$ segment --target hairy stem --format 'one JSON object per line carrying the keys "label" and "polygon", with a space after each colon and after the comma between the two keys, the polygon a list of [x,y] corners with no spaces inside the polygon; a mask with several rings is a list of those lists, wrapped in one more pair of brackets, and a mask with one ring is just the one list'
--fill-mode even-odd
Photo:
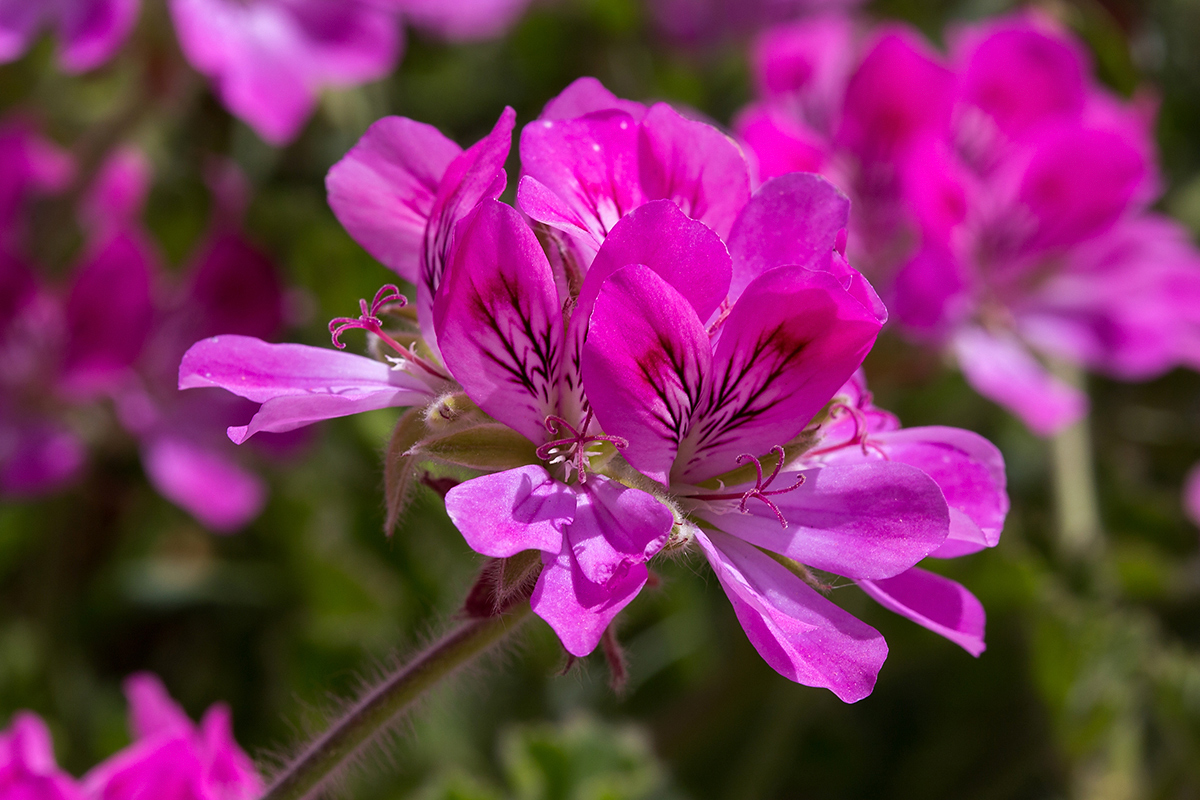
{"label": "hairy stem", "polygon": [[351,758],[381,732],[394,723],[398,716],[427,691],[518,629],[530,612],[529,602],[522,602],[503,615],[470,619],[430,646],[357,701],[349,711],[314,741],[291,763],[276,776],[261,800],[298,800],[311,797]]}
{"label": "hairy stem", "polygon": [[[1051,442],[1056,514],[1060,548],[1064,555],[1074,558],[1094,557],[1103,546],[1102,531],[1095,481],[1093,450],[1088,417],[1085,417],[1054,436]],[[1055,371],[1064,381],[1081,390],[1085,389],[1085,376],[1079,368],[1072,365],[1057,364]]]}

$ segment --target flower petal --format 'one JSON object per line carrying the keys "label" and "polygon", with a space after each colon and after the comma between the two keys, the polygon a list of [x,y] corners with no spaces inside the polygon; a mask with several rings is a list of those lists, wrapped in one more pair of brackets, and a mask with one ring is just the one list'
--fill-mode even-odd
{"label": "flower petal", "polygon": [[443,174],[424,235],[417,292],[418,316],[422,333],[427,345],[437,352],[438,348],[434,323],[434,302],[451,252],[456,225],[483,200],[497,198],[505,189],[508,179],[503,166],[510,150],[516,111],[506,106],[490,133],[454,159]]}
{"label": "flower petal", "polygon": [[84,72],[99,66],[109,60],[122,45],[133,28],[140,9],[140,0],[76,0],[76,2],[60,3],[57,28],[61,41],[59,59],[64,71],[72,73]]}
{"label": "flower petal", "polygon": [[152,273],[155,267],[153,253],[140,235],[130,232],[116,235],[103,244],[80,267],[72,284],[65,308],[68,326],[68,345],[63,367],[63,383],[68,392],[88,395],[111,387],[139,356],[150,332],[154,312],[151,295]]}
{"label": "flower petal", "polygon": [[972,655],[978,657],[986,648],[984,637],[986,618],[983,606],[975,596],[959,583],[921,569],[914,568],[890,578],[873,581],[859,581],[860,587],[881,605],[956,643]]}
{"label": "flower petal", "polygon": [[468,480],[451,489],[446,495],[445,504],[448,515],[473,550],[484,555],[495,557],[509,557],[528,550],[539,550],[556,556],[563,547],[563,530],[576,516],[576,496],[568,486],[553,479],[542,466],[531,465]]}
{"label": "flower petal", "polygon": [[466,41],[490,38],[499,35],[516,22],[531,0],[456,0],[448,3],[443,0],[404,0],[402,7],[406,22],[452,41]]}
{"label": "flower petal", "polygon": [[[543,119],[529,124],[522,131],[520,145],[522,165],[529,179],[541,184],[548,191],[533,193],[523,185],[518,199],[522,209],[534,219],[552,225],[562,225],[562,220],[577,220],[578,228],[584,231],[593,253],[620,218],[647,200],[639,179],[638,148],[638,126],[633,117],[623,111],[609,110],[567,120]],[[568,233],[577,233],[573,226],[561,228]]]}
{"label": "flower petal", "polygon": [[772,268],[788,265],[797,265],[816,270],[826,269],[839,234],[848,225],[850,205],[849,199],[823,177],[808,173],[791,173],[770,180],[756,191],[736,220],[729,238],[729,249],[733,262],[733,276],[730,292],[730,301],[736,301],[751,282]]}
{"label": "flower petal", "polygon": [[629,114],[636,120],[641,120],[645,115],[646,107],[637,102],[618,98],[594,77],[581,77],[572,82],[558,95],[546,104],[538,120],[561,120],[577,118],[598,111],[619,110]]}
{"label": "flower petal", "polygon": [[515,210],[499,201],[485,200],[460,224],[455,247],[434,307],[436,331],[445,364],[480,408],[537,444],[546,440],[545,417],[559,413],[559,382],[562,369],[564,337],[561,306],[551,268],[534,233]]}
{"label": "flower petal", "polygon": [[[879,460],[855,464],[829,464],[824,467],[780,474],[769,489],[787,489],[802,475],[805,482],[790,492],[769,497],[789,524],[784,529],[773,510],[758,498],[748,498],[745,512],[710,504],[696,512],[725,532],[809,566],[853,578],[886,578],[907,570],[943,543],[948,533],[949,515],[946,502],[934,481],[914,466]],[[753,484],[727,487],[722,493],[736,494],[752,490]]]}
{"label": "flower petal", "polygon": [[723,238],[728,237],[735,219],[750,197],[749,168],[739,146],[730,138],[712,125],[685,118],[664,102],[651,107],[641,124],[639,142],[639,175],[647,199],[671,199],[690,217],[706,224]]}
{"label": "flower petal", "polygon": [[694,410],[702,396],[704,378],[711,371],[711,352],[708,336],[691,304],[680,293],[648,267],[634,265],[618,270],[605,282],[596,301],[588,337],[583,349],[582,374],[589,400],[604,431],[629,441],[622,453],[633,466],[652,479],[666,484],[682,438],[687,434]]}
{"label": "flower petal", "polygon": [[637,594],[648,578],[645,562],[661,548],[670,532],[674,519],[672,512],[653,496],[599,476],[592,476],[588,483],[575,490],[578,500],[574,519],[567,527],[561,552],[543,555],[544,569],[531,599],[533,610],[555,630],[566,649],[575,656],[584,656],[594,650],[608,624]]}
{"label": "flower petal", "polygon": [[198,445],[183,438],[166,435],[154,439],[144,446],[142,456],[147,478],[159,493],[189,513],[211,530],[221,533],[232,533],[243,527],[260,514],[266,502],[267,488],[261,479],[216,450]]}
{"label": "flower petal", "polygon": [[942,491],[950,508],[959,511],[978,527],[989,547],[998,543],[1009,505],[1003,456],[995,445],[976,433],[962,429],[939,426],[928,426],[881,432],[872,436],[886,451],[890,461],[908,464],[919,469],[934,480]]}
{"label": "flower petal", "polygon": [[179,373],[179,389],[215,386],[263,404],[249,426],[230,428],[230,437],[238,444],[257,431],[283,432],[318,421],[380,408],[421,404],[433,398],[432,392],[416,378],[371,359],[339,351],[296,344],[271,344],[250,337],[230,335],[209,338],[196,343],[183,357]]}
{"label": "flower petal", "polygon": [[1021,343],[1012,337],[1001,338],[973,326],[957,332],[953,344],[959,366],[968,382],[977,391],[1015,414],[1035,433],[1042,436],[1049,436],[1081,418],[1087,411],[1087,398],[1083,393],[1053,377]]}
{"label": "flower petal", "polygon": [[162,682],[156,675],[145,671],[129,675],[123,682],[123,691],[127,699],[130,731],[135,740],[161,736],[188,735],[195,727],[181,707],[170,696]]}
{"label": "flower petal", "polygon": [[656,200],[644,204],[622,218],[609,233],[587,273],[579,293],[575,314],[587,319],[604,282],[617,270],[632,264],[649,267],[689,301],[700,320],[708,320],[726,298],[732,269],[730,257],[723,242],[708,226],[687,216],[671,200]]}
{"label": "flower petal", "polygon": [[784,677],[804,685],[827,688],[845,702],[854,703],[870,694],[887,654],[887,645],[879,633],[827,600],[778,563],[745,542],[717,531],[696,534],[696,538],[731,602],[746,635],[764,660]]}
{"label": "flower petal", "polygon": [[85,445],[75,434],[49,421],[36,419],[20,420],[0,418],[0,497],[33,497],[53,491],[68,482],[80,471],[86,459]]}
{"label": "flower petal", "polygon": [[881,325],[874,313],[843,288],[842,279],[830,273],[790,266],[772,269],[753,281],[733,308],[722,329],[713,358],[713,372],[689,436],[681,443],[675,475],[692,484],[733,469],[737,455],[764,453],[793,439],[856,370],[873,344]]}
{"label": "flower petal", "polygon": [[373,124],[354,147],[330,169],[326,179],[329,206],[348,233],[372,255],[407,281],[417,283],[422,244],[441,180],[451,162],[460,155],[462,149],[432,126],[401,117],[385,117]]}

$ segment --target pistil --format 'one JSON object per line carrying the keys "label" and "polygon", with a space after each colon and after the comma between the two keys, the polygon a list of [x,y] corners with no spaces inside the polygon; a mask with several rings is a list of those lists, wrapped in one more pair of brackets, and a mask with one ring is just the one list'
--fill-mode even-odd
{"label": "pistil", "polygon": [[380,287],[369,307],[366,299],[360,299],[360,316],[356,318],[341,317],[330,320],[329,329],[334,346],[340,349],[345,349],[346,345],[340,341],[340,335],[348,329],[363,329],[375,335],[400,354],[401,358],[412,363],[440,380],[449,380],[450,376],[427,360],[418,356],[383,330],[380,314],[396,309],[402,308],[407,304],[407,300],[400,292],[397,286],[389,284]]}
{"label": "pistil", "polygon": [[572,435],[548,442],[536,449],[536,456],[553,464],[571,460],[579,476],[580,484],[586,483],[587,470],[589,454],[586,449],[590,444],[605,442],[609,443],[619,450],[628,447],[628,441],[622,437],[603,434],[587,434],[594,413],[589,408],[578,430],[565,419],[556,415],[547,416],[544,423],[547,430],[552,434],[559,434],[564,429]]}
{"label": "pistil", "polygon": [[770,451],[778,456],[777,464],[769,476],[764,479],[762,466],[759,459],[749,454],[743,454],[737,457],[736,462],[740,465],[748,461],[753,461],[756,472],[756,482],[754,488],[742,493],[708,494],[696,496],[707,501],[730,500],[739,500],[739,512],[748,513],[747,504],[752,499],[758,499],[774,512],[782,527],[788,528],[788,522],[777,505],[768,498],[784,494],[795,490],[805,483],[805,475],[798,475],[795,483],[787,488],[768,490],[770,486],[780,473],[785,463],[785,453],[782,446],[777,445]]}

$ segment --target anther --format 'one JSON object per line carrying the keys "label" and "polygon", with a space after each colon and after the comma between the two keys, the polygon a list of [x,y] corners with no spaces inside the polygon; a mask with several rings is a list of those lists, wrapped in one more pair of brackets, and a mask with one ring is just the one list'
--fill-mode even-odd
{"label": "anther", "polygon": [[562,417],[555,415],[548,415],[543,422],[550,434],[559,435],[565,430],[569,432],[571,436],[556,439],[542,445],[535,450],[537,457],[552,464],[570,460],[578,475],[581,484],[586,483],[586,479],[589,454],[587,450],[588,445],[595,443],[608,442],[618,449],[628,448],[629,442],[622,437],[603,434],[586,434],[594,414],[589,408],[578,430]]}

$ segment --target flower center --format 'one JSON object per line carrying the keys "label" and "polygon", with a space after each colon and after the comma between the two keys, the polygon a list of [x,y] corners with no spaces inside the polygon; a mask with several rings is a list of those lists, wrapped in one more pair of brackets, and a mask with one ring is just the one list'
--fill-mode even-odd
{"label": "flower center", "polygon": [[373,333],[398,353],[403,361],[408,361],[441,380],[449,380],[450,376],[427,360],[418,356],[397,341],[383,330],[380,314],[407,306],[407,300],[400,292],[397,286],[389,284],[380,287],[369,307],[366,299],[360,299],[360,314],[357,318],[339,317],[331,320],[328,327],[335,347],[345,349],[346,345],[340,341],[341,334],[350,329],[361,329]]}
{"label": "flower center", "polygon": [[751,499],[758,499],[773,511],[783,528],[788,528],[788,522],[779,508],[769,497],[785,494],[795,490],[805,483],[805,475],[798,475],[795,483],[791,487],[776,489],[769,489],[774,480],[779,476],[785,462],[785,454],[782,446],[776,445],[771,452],[777,455],[777,464],[769,476],[764,479],[762,466],[759,459],[749,454],[743,454],[737,457],[736,462],[740,465],[748,461],[753,461],[756,472],[756,482],[753,488],[743,493],[713,494],[701,495],[706,500],[731,500],[740,499],[739,512],[748,513],[747,504]]}
{"label": "flower center", "polygon": [[578,430],[563,418],[555,415],[546,416],[544,423],[546,428],[551,434],[561,435],[564,430],[571,434],[546,443],[537,448],[536,455],[552,464],[566,463],[568,480],[572,467],[578,472],[580,483],[586,483],[588,459],[597,453],[588,451],[589,444],[608,442],[619,450],[628,447],[628,441],[621,437],[602,434],[589,435],[587,432],[594,413],[589,408]]}

